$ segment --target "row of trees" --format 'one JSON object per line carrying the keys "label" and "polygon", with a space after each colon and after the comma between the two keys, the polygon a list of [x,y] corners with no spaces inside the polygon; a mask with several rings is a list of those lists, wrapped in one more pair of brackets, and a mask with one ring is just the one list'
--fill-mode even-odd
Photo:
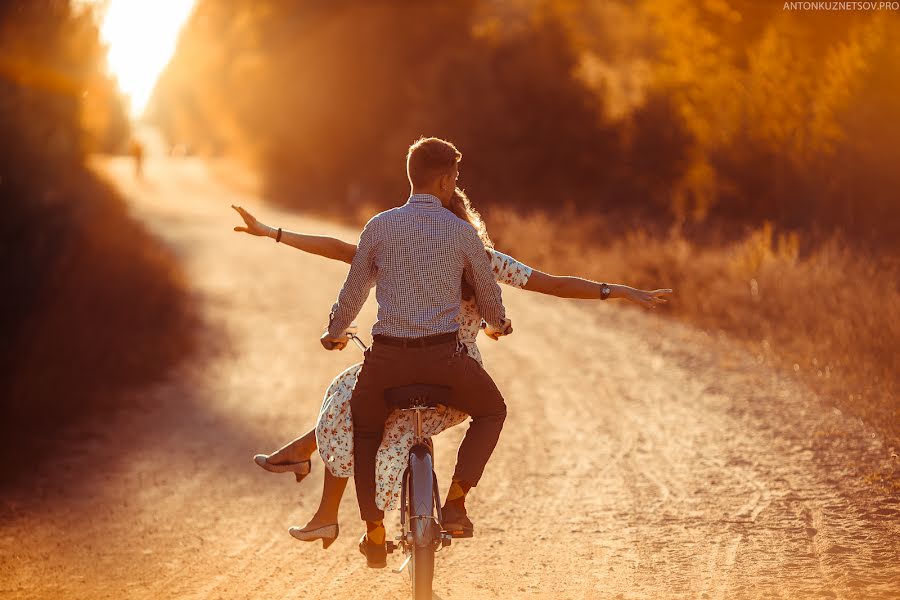
{"label": "row of trees", "polygon": [[107,414],[121,389],[157,378],[190,347],[188,309],[172,258],[130,216],[120,197],[89,170],[85,158],[93,150],[116,150],[128,140],[128,123],[114,82],[106,74],[105,51],[100,42],[95,18],[84,6],[74,7],[66,0],[8,0],[0,5],[0,200],[4,214],[0,222],[0,331],[0,447],[18,447],[18,452],[1,453],[0,473],[18,467],[13,458],[24,446],[30,455],[35,438],[43,444],[49,433],[102,406]]}
{"label": "row of trees", "polygon": [[[85,154],[92,149],[113,149],[127,139],[128,123],[114,84],[105,73],[105,52],[100,43],[95,19],[88,10],[75,11],[66,0],[13,0],[0,4],[0,138],[0,201],[4,207],[4,217],[0,222],[0,276],[9,292],[0,296],[0,314],[6,323],[19,324],[34,304],[42,283],[42,276],[59,257],[61,250],[76,230],[74,215],[83,208],[74,201],[68,187],[73,176],[81,175]],[[10,343],[16,336],[11,335],[4,338]]]}
{"label": "row of trees", "polygon": [[566,203],[582,210],[672,217],[685,222],[774,222],[788,228],[842,229],[862,240],[890,240],[899,233],[898,171],[891,166],[900,131],[895,115],[900,107],[900,45],[892,42],[900,24],[896,13],[825,13],[785,11],[781,3],[746,0],[660,0],[587,2],[570,0],[466,0],[459,2],[279,2],[275,0],[199,0],[173,61],[160,82],[154,101],[154,116],[171,137],[209,152],[241,154],[265,174],[271,197],[299,207],[351,209],[361,203],[386,207],[406,192],[401,160],[408,145],[417,135],[440,135],[456,141],[465,155],[462,182],[476,200],[552,211]]}

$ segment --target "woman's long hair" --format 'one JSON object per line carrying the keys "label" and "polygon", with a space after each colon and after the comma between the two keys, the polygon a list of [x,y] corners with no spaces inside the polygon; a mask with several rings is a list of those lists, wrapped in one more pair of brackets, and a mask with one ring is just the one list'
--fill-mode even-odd
{"label": "woman's long hair", "polygon": [[[484,245],[486,250],[492,250],[494,246],[488,234],[486,226],[483,219],[478,211],[474,207],[464,191],[457,187],[452,198],[449,209],[459,218],[469,223],[473,226]],[[474,290],[464,277],[461,286],[462,298],[469,301],[474,295]]]}
{"label": "woman's long hair", "polygon": [[493,249],[493,243],[488,234],[484,221],[479,212],[475,209],[470,200],[462,189],[456,188],[449,208],[456,216],[472,225],[483,243],[486,249]]}

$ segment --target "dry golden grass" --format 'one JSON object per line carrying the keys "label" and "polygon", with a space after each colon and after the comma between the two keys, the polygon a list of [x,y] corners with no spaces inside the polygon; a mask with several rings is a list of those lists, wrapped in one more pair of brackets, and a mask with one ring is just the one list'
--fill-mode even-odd
{"label": "dry golden grass", "polygon": [[540,213],[526,217],[507,211],[495,211],[486,218],[499,249],[509,252],[543,270],[580,275],[647,288],[674,287],[675,296],[663,312],[710,330],[721,330],[747,344],[758,360],[794,373],[847,414],[858,417],[883,436],[889,446],[900,448],[900,402],[897,397],[900,367],[900,261],[896,253],[864,256],[836,238],[805,251],[799,234],[777,235],[769,224],[734,242],[712,246],[693,243],[674,229],[659,237],[635,229],[623,234],[610,234],[611,227],[599,219],[571,214],[552,218]]}

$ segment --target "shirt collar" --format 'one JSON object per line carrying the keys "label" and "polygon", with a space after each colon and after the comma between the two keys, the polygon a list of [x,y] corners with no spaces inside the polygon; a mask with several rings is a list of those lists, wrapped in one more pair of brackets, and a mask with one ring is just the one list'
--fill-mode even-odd
{"label": "shirt collar", "polygon": [[407,204],[423,207],[436,208],[444,208],[440,199],[433,195],[429,194],[414,194],[409,197]]}

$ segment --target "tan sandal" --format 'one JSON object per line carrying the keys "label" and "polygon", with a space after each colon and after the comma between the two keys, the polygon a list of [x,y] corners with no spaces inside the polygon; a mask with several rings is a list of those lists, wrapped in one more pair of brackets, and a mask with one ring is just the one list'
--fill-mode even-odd
{"label": "tan sandal", "polygon": [[275,464],[268,461],[270,455],[262,454],[256,454],[253,461],[262,468],[270,472],[277,473],[282,473],[291,472],[295,474],[296,480],[299,484],[311,471],[311,460],[307,460],[299,462],[285,463]]}
{"label": "tan sandal", "polygon": [[297,527],[291,527],[289,530],[290,535],[296,539],[303,541],[312,542],[321,539],[323,549],[327,549],[335,541],[339,534],[339,525],[335,523],[322,526],[309,530]]}

